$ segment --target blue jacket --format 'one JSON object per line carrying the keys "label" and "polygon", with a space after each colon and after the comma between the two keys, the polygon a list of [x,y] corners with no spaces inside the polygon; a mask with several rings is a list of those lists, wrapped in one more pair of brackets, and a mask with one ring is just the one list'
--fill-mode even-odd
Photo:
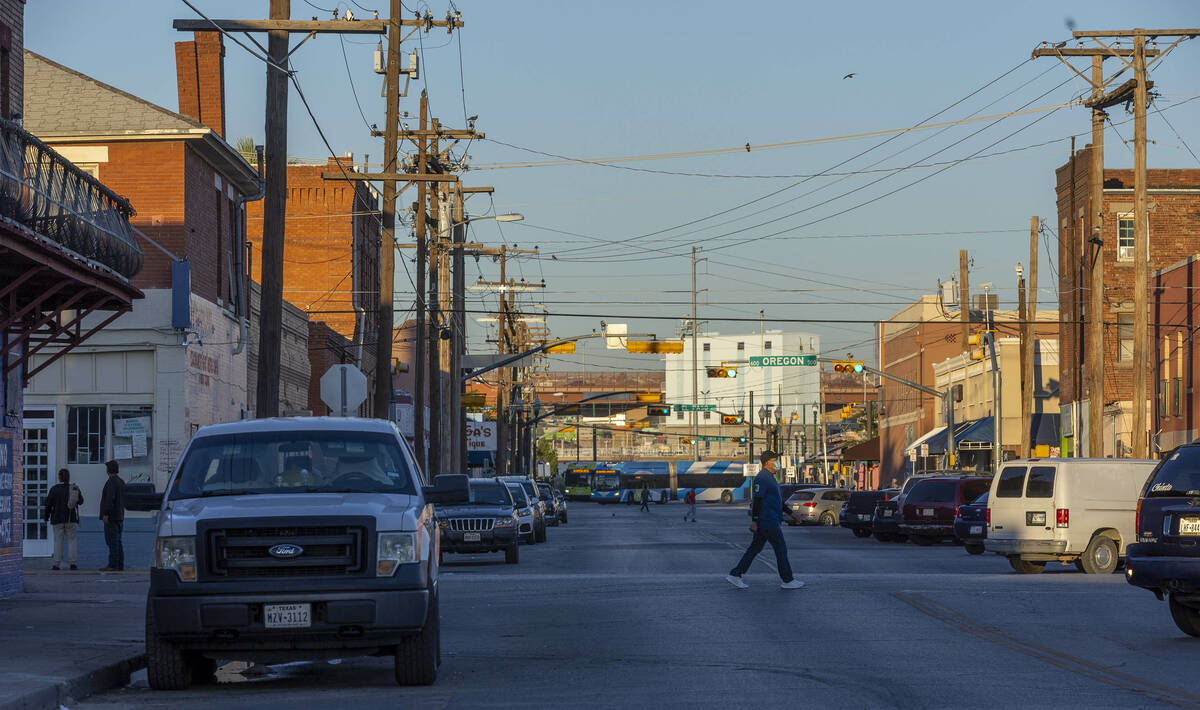
{"label": "blue jacket", "polygon": [[757,522],[760,529],[771,529],[780,527],[782,522],[783,506],[782,494],[778,484],[773,475],[765,469],[761,469],[752,482],[753,499],[751,505],[751,518]]}

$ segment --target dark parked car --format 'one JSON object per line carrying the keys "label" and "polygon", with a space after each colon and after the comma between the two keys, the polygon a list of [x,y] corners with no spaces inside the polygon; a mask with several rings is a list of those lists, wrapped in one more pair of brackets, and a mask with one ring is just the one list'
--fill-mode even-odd
{"label": "dark parked car", "polygon": [[546,525],[554,527],[558,526],[560,521],[557,504],[557,500],[554,496],[553,489],[549,484],[543,483],[537,483],[536,486],[540,499],[544,506],[544,517]]}
{"label": "dark parked car", "polygon": [[516,483],[524,489],[533,509],[533,518],[534,536],[537,543],[546,542],[547,536],[546,532],[547,526],[545,504],[541,499],[535,483],[530,478],[523,476],[502,476],[498,479],[506,483]]}
{"label": "dark parked car", "polygon": [[558,514],[559,522],[564,525],[568,523],[568,515],[567,500],[565,495],[557,489],[553,489],[553,494],[555,497]]}
{"label": "dark parked car", "polygon": [[955,535],[954,522],[959,507],[972,501],[990,489],[992,477],[935,477],[922,480],[912,487],[900,504],[900,531],[919,545],[929,545],[945,539],[953,539]]}
{"label": "dark parked car", "polygon": [[954,476],[966,473],[959,471],[934,471],[910,475],[903,483],[898,494],[889,500],[879,502],[872,518],[872,532],[877,540],[884,542],[904,542],[908,539],[907,535],[901,532],[899,526],[901,520],[900,505],[907,494],[917,483],[928,478],[936,476]]}
{"label": "dark parked car", "polygon": [[864,538],[872,535],[872,520],[876,506],[881,502],[889,500],[898,493],[900,489],[885,489],[881,490],[861,491],[851,492],[840,516],[840,525],[851,530],[856,537]]}
{"label": "dark parked car", "polygon": [[513,500],[508,489],[504,484],[493,479],[471,479],[469,483],[470,494],[469,503],[451,506],[435,505],[435,514],[440,532],[440,553],[474,553],[505,552],[505,561],[509,564],[517,564],[519,559],[518,518]]}
{"label": "dark parked car", "polygon": [[988,493],[984,493],[969,504],[960,506],[954,521],[954,532],[956,537],[963,542],[964,548],[969,554],[976,555],[982,554],[985,550],[983,540],[987,538],[988,508]]}
{"label": "dark parked car", "polygon": [[1148,479],[1137,505],[1136,528],[1136,542],[1127,546],[1125,571],[1127,583],[1150,590],[1161,600],[1167,595],[1171,616],[1180,630],[1189,635],[1200,637],[1200,506],[1200,444],[1181,446],[1162,461]]}

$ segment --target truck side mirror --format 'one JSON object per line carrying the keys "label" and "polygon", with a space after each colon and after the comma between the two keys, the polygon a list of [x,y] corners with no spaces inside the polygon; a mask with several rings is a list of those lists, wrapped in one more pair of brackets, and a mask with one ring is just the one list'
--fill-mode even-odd
{"label": "truck side mirror", "polygon": [[125,494],[125,509],[133,511],[158,511],[161,507],[164,493],[156,492],[152,483],[144,482],[138,483],[126,483]]}
{"label": "truck side mirror", "polygon": [[467,504],[470,498],[469,477],[464,474],[443,474],[434,477],[434,485],[421,487],[426,503],[445,505]]}

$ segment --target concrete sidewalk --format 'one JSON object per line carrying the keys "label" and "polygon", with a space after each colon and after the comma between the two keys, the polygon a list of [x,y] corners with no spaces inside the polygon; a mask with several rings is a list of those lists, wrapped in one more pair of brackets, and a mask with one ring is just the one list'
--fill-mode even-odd
{"label": "concrete sidewalk", "polygon": [[69,707],[78,699],[128,682],[130,673],[144,667],[144,614],[148,577],[145,571],[100,574],[93,571],[42,571],[36,563],[25,568],[25,593],[0,599],[0,710],[32,709]]}

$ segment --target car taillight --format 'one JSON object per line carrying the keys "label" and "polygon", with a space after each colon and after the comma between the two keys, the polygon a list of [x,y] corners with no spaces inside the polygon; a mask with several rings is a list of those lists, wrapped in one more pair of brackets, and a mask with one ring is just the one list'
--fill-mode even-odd
{"label": "car taillight", "polygon": [[1069,509],[1056,509],[1056,527],[1063,528],[1069,527]]}
{"label": "car taillight", "polygon": [[991,518],[990,511],[990,507],[986,509],[985,517],[986,515],[985,520],[986,524],[990,525],[990,516]]}
{"label": "car taillight", "polygon": [[812,501],[803,503],[803,507],[807,507],[812,508],[817,506],[816,502],[810,502]]}
{"label": "car taillight", "polygon": [[1140,513],[1142,505],[1143,499],[1139,498],[1136,505],[1135,514],[1135,532],[1139,531],[1141,530],[1140,521]]}
{"label": "car taillight", "polygon": [[957,518],[960,517],[960,510],[959,506],[955,505],[953,511],[953,517]]}

